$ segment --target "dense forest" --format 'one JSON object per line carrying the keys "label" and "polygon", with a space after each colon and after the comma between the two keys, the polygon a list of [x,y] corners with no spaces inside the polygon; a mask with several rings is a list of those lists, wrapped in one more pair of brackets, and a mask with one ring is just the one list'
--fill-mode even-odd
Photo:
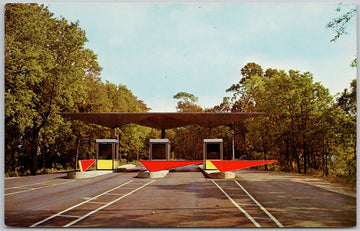
{"label": "dense forest", "polygon": [[[80,28],[78,22],[69,22],[63,18],[57,18],[44,6],[36,4],[6,4],[5,9],[5,175],[10,176],[30,174],[34,175],[54,169],[63,170],[76,168],[76,160],[95,158],[95,138],[108,138],[111,134],[108,128],[73,120],[66,120],[56,113],[63,112],[145,112],[150,110],[144,102],[140,100],[125,86],[101,81],[101,68],[93,51],[85,48],[87,40],[85,31]],[[345,90],[336,97],[331,96],[328,90],[320,83],[314,81],[311,73],[292,70],[263,69],[258,63],[248,63],[241,70],[239,81],[223,91],[231,93],[232,97],[224,97],[222,103],[211,108],[203,108],[197,104],[198,98],[194,95],[182,91],[173,96],[178,101],[177,112],[248,112],[257,111],[266,112],[266,116],[250,119],[227,126],[221,126],[211,130],[197,126],[189,126],[165,131],[172,144],[172,159],[202,159],[202,140],[210,135],[224,139],[224,159],[232,159],[232,141],[235,140],[235,159],[276,159],[280,163],[268,167],[275,170],[309,173],[314,172],[344,178],[351,182],[356,181],[356,78],[350,84],[350,88]],[[160,137],[160,131],[140,126],[129,124],[116,129],[115,134],[120,140],[120,157],[124,163],[148,158],[148,139]]]}
{"label": "dense forest", "polygon": [[[291,70],[287,72],[270,68],[264,71],[261,66],[255,63],[248,63],[241,69],[242,77],[239,82],[232,85],[226,90],[233,93],[233,97],[224,97],[222,103],[210,109],[202,109],[197,103],[197,97],[191,94],[183,92],[173,97],[179,99],[177,111],[243,112],[259,111],[266,112],[266,116],[249,119],[231,126],[217,127],[213,132],[214,136],[224,138],[224,155],[227,160],[232,158],[231,144],[234,135],[236,159],[277,159],[280,164],[270,166],[274,169],[284,171],[292,171],[300,173],[318,173],[340,177],[355,182],[356,178],[356,79],[352,80],[350,90],[346,89],[335,99],[330,95],[328,90],[318,82],[314,82],[312,74],[307,72],[303,73]],[[195,126],[189,127],[175,129],[171,135],[175,145],[174,152],[185,158],[198,158],[202,150],[201,140],[210,134],[206,129]]]}
{"label": "dense forest", "polygon": [[[131,91],[122,85],[116,85],[109,82],[103,83],[100,78],[101,69],[98,64],[97,56],[90,50],[83,47],[87,41],[84,31],[80,28],[78,23],[69,23],[64,18],[56,20],[46,7],[35,4],[7,4],[5,10],[5,170],[9,175],[25,173],[29,171],[33,174],[45,169],[62,169],[75,168],[76,163],[75,159],[77,153],[79,158],[93,158],[95,151],[95,138],[110,137],[110,130],[96,125],[88,125],[78,121],[66,121],[57,113],[65,111],[78,112],[143,112],[148,111],[147,106],[133,95]],[[138,127],[128,125],[117,131],[121,137],[121,149],[125,159],[130,160],[133,153],[144,152],[144,138],[150,132],[148,128]]]}

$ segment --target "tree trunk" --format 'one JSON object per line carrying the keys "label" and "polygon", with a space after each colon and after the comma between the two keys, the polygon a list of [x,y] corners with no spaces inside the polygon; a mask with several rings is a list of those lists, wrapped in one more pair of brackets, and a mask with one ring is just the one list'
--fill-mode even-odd
{"label": "tree trunk", "polygon": [[323,153],[322,157],[323,161],[323,169],[325,173],[326,176],[328,176],[328,172],[327,159],[326,143],[324,141],[323,146]]}
{"label": "tree trunk", "polygon": [[297,165],[298,172],[300,175],[301,171],[301,167],[299,155],[297,151],[296,145],[296,141],[295,141],[296,139],[293,133],[292,138],[290,141],[291,143],[292,153],[295,158]]}
{"label": "tree trunk", "polygon": [[31,175],[36,175],[37,169],[37,159],[39,144],[39,140],[40,130],[38,129],[34,129],[32,133],[31,141],[30,146],[31,144],[31,151],[30,149],[31,155],[31,160],[30,171]]}
{"label": "tree trunk", "polygon": [[287,162],[286,164],[292,172],[293,168],[292,162],[290,156],[289,146],[289,142],[286,138],[285,143],[286,141],[286,162]]}
{"label": "tree trunk", "polygon": [[298,152],[297,154],[296,146],[294,143],[292,146],[293,152],[297,165],[298,172],[300,175],[301,171],[301,167],[300,160]]}
{"label": "tree trunk", "polygon": [[[264,160],[267,160],[267,149],[265,144],[263,142],[263,148],[264,156]],[[265,165],[265,171],[268,171],[268,167],[269,166]]]}
{"label": "tree trunk", "polygon": [[304,170],[304,174],[308,173],[307,172],[307,156],[306,145],[306,141],[304,141],[303,144],[303,154],[304,164],[303,168]]}
{"label": "tree trunk", "polygon": [[12,167],[11,168],[14,172],[15,174],[17,172],[17,168],[16,170],[17,164],[16,159],[16,155],[17,151],[16,153],[13,149],[12,152],[12,156],[11,154],[12,158],[12,159],[11,163],[12,161],[11,165]]}

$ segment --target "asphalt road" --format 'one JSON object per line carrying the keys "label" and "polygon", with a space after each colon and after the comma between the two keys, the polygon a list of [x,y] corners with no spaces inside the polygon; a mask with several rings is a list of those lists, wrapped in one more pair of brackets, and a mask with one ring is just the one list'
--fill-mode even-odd
{"label": "asphalt road", "polygon": [[262,172],[245,170],[238,171],[235,179],[222,180],[218,179],[207,179],[194,167],[170,172],[167,177],[159,179],[142,179],[136,177],[137,173],[113,173],[93,178],[77,180],[66,179],[64,174],[54,174],[5,179],[4,201],[5,205],[5,225],[15,227],[145,227],[297,227],[351,227],[356,226],[356,198],[320,188],[285,175],[276,175]]}

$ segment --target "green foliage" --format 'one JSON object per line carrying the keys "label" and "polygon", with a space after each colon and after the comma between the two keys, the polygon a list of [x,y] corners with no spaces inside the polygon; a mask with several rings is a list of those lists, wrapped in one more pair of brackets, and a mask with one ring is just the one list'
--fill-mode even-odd
{"label": "green foliage", "polygon": [[335,102],[328,90],[319,83],[314,81],[311,73],[303,73],[291,70],[287,73],[283,70],[267,69],[264,74],[259,64],[249,63],[245,67],[256,67],[257,71],[246,71],[238,84],[234,84],[228,91],[233,92],[233,98],[225,98],[221,105],[214,107],[215,110],[220,111],[224,110],[229,111],[261,111],[266,112],[266,116],[247,120],[243,123],[234,124],[235,136],[240,137],[236,140],[243,148],[236,148],[236,156],[246,155],[252,159],[277,159],[282,170],[306,173],[310,170],[321,171],[327,175],[346,176],[350,178],[356,178],[356,79],[351,84],[351,91],[345,90]]}
{"label": "green foliage", "polygon": [[[329,21],[326,27],[334,31],[337,34],[329,41],[334,42],[338,39],[343,35],[345,35],[349,34],[347,31],[347,25],[356,14],[357,8],[353,8],[348,10],[340,16],[333,19]],[[352,67],[356,67],[357,65],[357,58],[355,58],[350,65]],[[343,6],[341,2],[336,10],[337,12],[341,12],[343,10],[342,8]]]}
{"label": "green foliage", "polygon": [[[7,4],[5,10],[5,103],[7,128],[16,127],[21,135],[22,140],[28,143],[30,155],[30,169],[32,174],[36,174],[37,166],[37,159],[42,136],[50,134],[57,135],[56,129],[61,126],[61,117],[55,113],[62,110],[71,110],[84,97],[83,78],[89,71],[94,75],[99,74],[100,69],[95,61],[89,59],[92,52],[83,48],[86,41],[85,32],[80,29],[77,23],[68,23],[65,19],[55,20],[47,8],[33,4]],[[11,137],[6,134],[7,142]]]}
{"label": "green foliage", "polygon": [[[186,127],[173,129],[167,133],[167,137],[172,141],[172,150],[174,153],[174,158],[183,159],[202,159],[202,140],[207,136],[206,129],[196,125],[191,125]],[[184,92],[180,92],[173,96],[173,98],[178,100],[177,107],[178,112],[202,112],[204,111],[200,106],[196,104],[199,98],[192,94]]]}
{"label": "green foliage", "polygon": [[[83,47],[87,41],[85,33],[79,26],[78,22],[68,22],[63,18],[57,19],[44,5],[32,4],[6,4],[5,9],[5,167],[5,171],[23,174],[29,170],[33,175],[39,172],[40,168],[44,169],[76,167],[76,159],[95,157],[95,138],[110,137],[110,130],[96,125],[90,125],[77,121],[64,120],[58,113],[63,111],[82,112],[109,112],[113,111],[132,112],[143,112],[148,110],[145,104],[139,100],[124,86],[101,82],[100,75],[101,69],[97,62],[97,56],[90,50]],[[123,144],[124,148],[131,153],[135,151],[142,151],[143,135],[147,133],[147,129],[143,128],[129,129],[125,128],[116,130],[118,134],[126,132],[125,137],[131,134],[134,139],[131,143]],[[121,139],[121,143],[127,142]],[[135,147],[133,151],[130,147]]]}
{"label": "green foliage", "polygon": [[357,59],[355,58],[350,65],[350,66],[354,68],[355,67],[357,67]]}
{"label": "green foliage", "polygon": [[[333,39],[329,40],[332,42],[336,41],[341,36],[348,33],[346,30],[347,25],[352,18],[356,15],[356,8],[353,8],[344,13],[340,16],[333,19],[326,25],[326,27],[332,29],[336,34]],[[342,10],[342,6],[341,2],[336,10],[336,11],[341,12]]]}
{"label": "green foliage", "polygon": [[355,78],[351,83],[351,90],[349,93],[348,89],[344,89],[339,98],[337,98],[337,108],[341,110],[337,122],[337,136],[335,149],[334,164],[333,162],[334,169],[333,174],[341,177],[345,177],[352,182],[356,184],[356,155],[357,151],[356,144],[356,131],[357,133],[356,124],[356,116],[357,118],[356,106],[357,102],[356,97],[357,82]]}
{"label": "green foliage", "polygon": [[351,92],[346,88],[341,94],[341,96],[337,99],[338,103],[338,107],[342,109],[344,113],[348,116],[352,116],[356,115],[356,107],[357,87],[357,79],[354,79],[351,83]]}
{"label": "green foliage", "polygon": [[[87,41],[84,31],[80,28],[78,23],[67,22],[64,18],[56,19],[46,7],[35,4],[6,4],[5,9],[5,176],[15,176],[76,168],[76,160],[95,158],[95,139],[116,136],[120,142],[120,158],[124,164],[148,158],[149,139],[160,137],[160,131],[131,124],[113,130],[92,124],[85,124],[79,121],[65,120],[56,113],[65,111],[78,112],[145,112],[150,109],[124,86],[101,81],[100,75],[101,69],[97,62],[97,56],[84,46]],[[320,83],[314,81],[311,73],[291,70],[287,72],[270,68],[265,71],[257,63],[248,63],[241,70],[242,78],[225,91],[234,93],[232,97],[224,97],[221,104],[205,110],[197,104],[198,98],[191,93],[180,92],[172,97],[178,101],[177,112],[240,112],[263,111],[267,115],[232,124],[231,128],[226,126],[210,129],[192,126],[168,130],[166,135],[172,142],[173,159],[202,159],[203,139],[211,136],[224,138],[224,159],[232,159],[232,140],[235,139],[235,158],[244,157],[251,159],[275,159],[279,161],[279,168],[285,171],[310,172],[315,171],[356,182],[356,79],[351,82],[350,90],[345,89],[335,101]],[[351,19],[353,10],[344,16]],[[339,25],[344,21],[340,19],[335,22]]]}
{"label": "green foliage", "polygon": [[198,100],[198,97],[197,97],[192,94],[184,92],[180,92],[173,96],[173,98],[179,100],[176,107],[179,112],[200,112],[204,110],[199,106],[197,105],[196,104]]}

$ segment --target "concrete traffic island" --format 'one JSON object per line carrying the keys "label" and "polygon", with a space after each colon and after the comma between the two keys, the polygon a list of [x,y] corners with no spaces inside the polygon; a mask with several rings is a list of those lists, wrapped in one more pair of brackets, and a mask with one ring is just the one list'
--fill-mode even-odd
{"label": "concrete traffic island", "polygon": [[199,168],[203,173],[206,177],[214,179],[232,179],[236,177],[235,173],[231,171],[223,172],[218,171],[220,170],[212,170],[214,169],[208,170],[204,169],[203,165],[199,165]]}
{"label": "concrete traffic island", "polygon": [[128,164],[120,166],[119,167],[113,170],[92,170],[83,172],[79,171],[69,172],[67,174],[67,178],[70,179],[79,179],[90,178],[99,176],[111,173],[120,172],[129,172],[140,171],[144,171],[144,168],[140,167],[135,166],[137,165],[131,164]]}
{"label": "concrete traffic island", "polygon": [[132,164],[124,164],[126,165],[122,165],[118,167],[118,168],[113,171],[116,172],[131,172],[138,171],[142,171],[145,169],[142,167],[137,167],[136,165]]}
{"label": "concrete traffic island", "polygon": [[139,172],[137,176],[139,178],[162,178],[166,177],[169,172],[169,170],[163,170],[154,172],[150,172],[146,170],[147,171],[141,172]]}
{"label": "concrete traffic island", "polygon": [[82,172],[78,171],[74,172],[68,172],[67,174],[67,178],[70,179],[82,179],[95,177],[111,173],[115,172],[112,170],[103,170],[97,171],[99,170],[94,170],[92,171],[88,171]]}

